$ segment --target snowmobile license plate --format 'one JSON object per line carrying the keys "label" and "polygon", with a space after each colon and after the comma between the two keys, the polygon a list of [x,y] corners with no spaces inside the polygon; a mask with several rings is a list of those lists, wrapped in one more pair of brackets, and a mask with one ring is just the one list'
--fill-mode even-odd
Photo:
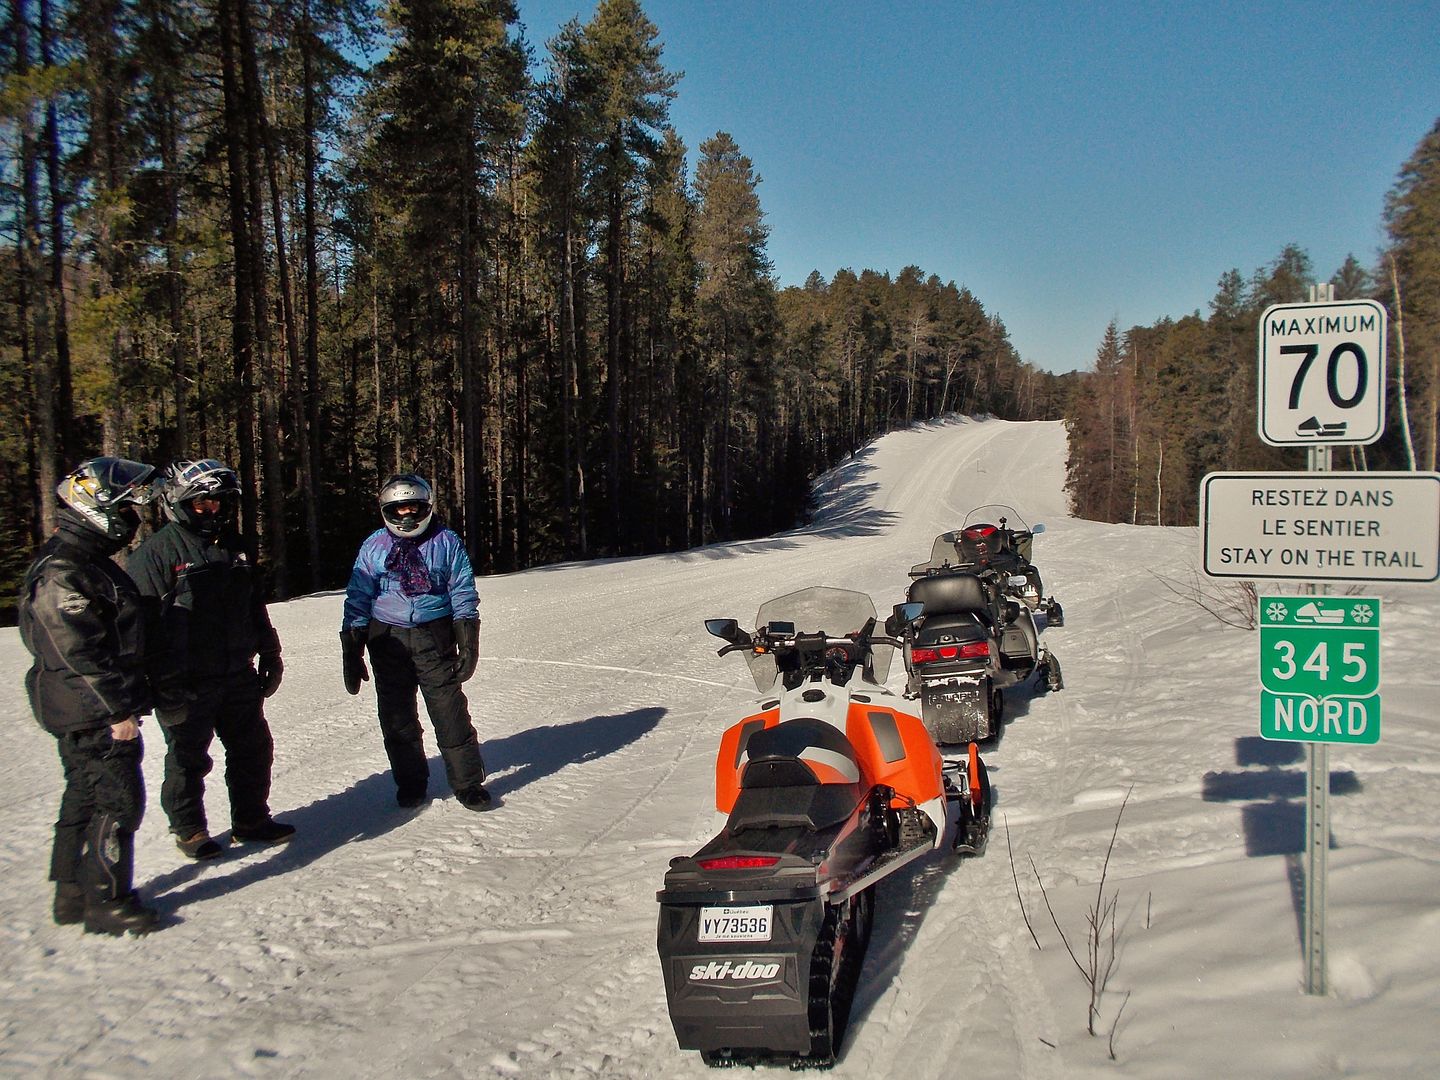
{"label": "snowmobile license plate", "polygon": [[701,912],[698,942],[755,941],[771,941],[773,910],[773,905],[749,905],[742,906],[704,907]]}

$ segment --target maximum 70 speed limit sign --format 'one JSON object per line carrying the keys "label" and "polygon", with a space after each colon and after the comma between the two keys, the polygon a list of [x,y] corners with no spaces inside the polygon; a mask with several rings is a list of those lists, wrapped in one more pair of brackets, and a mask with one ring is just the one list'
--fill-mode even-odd
{"label": "maximum 70 speed limit sign", "polygon": [[1384,430],[1386,386],[1385,356],[1387,315],[1385,308],[1373,300],[1274,305],[1264,311],[1259,330],[1259,434],[1263,441],[1274,446],[1302,446],[1331,444],[1364,445],[1378,441]]}

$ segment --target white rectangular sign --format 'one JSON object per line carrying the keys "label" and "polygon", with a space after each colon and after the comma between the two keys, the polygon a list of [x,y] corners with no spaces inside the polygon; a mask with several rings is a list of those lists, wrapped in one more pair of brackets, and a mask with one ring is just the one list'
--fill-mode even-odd
{"label": "white rectangular sign", "polygon": [[1322,473],[1295,472],[1245,473],[1207,473],[1201,485],[1200,518],[1204,574],[1214,577],[1392,582],[1428,582],[1440,579],[1440,473],[1380,472]]}
{"label": "white rectangular sign", "polygon": [[1262,314],[1259,330],[1259,436],[1269,445],[1290,446],[1375,443],[1385,428],[1387,314],[1385,308],[1373,299],[1333,302],[1273,305]]}

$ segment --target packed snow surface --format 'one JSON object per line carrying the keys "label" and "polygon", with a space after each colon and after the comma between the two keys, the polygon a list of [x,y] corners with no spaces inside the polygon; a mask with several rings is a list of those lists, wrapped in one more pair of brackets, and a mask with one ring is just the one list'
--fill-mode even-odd
{"label": "packed snow surface", "polygon": [[[287,665],[283,686],[267,707],[277,746],[273,809],[299,831],[287,847],[235,846],[214,863],[190,863],[174,848],[157,801],[164,745],[152,721],[145,728],[150,809],[138,838],[138,887],[166,918],[150,938],[107,939],[49,921],[48,849],[62,781],[52,739],[33,723],[21,684],[28,659],[14,629],[0,630],[0,704],[10,733],[0,778],[0,1075],[34,1077],[702,1077],[710,1070],[674,1044],[656,952],[656,893],[671,855],[693,851],[711,834],[712,759],[721,733],[755,697],[742,660],[717,657],[701,620],[732,615],[748,627],[763,600],[812,584],[866,591],[882,615],[903,598],[907,570],[974,505],[1005,502],[1047,528],[1033,554],[1067,621],[1043,634],[1064,666],[1064,692],[1008,694],[1004,735],[987,750],[997,799],[995,832],[983,857],[921,859],[879,885],[876,926],[836,1077],[1403,1077],[1440,1075],[1440,670],[1434,640],[1440,593],[1434,586],[1371,587],[1383,600],[1383,738],[1377,746],[1331,749],[1332,821],[1327,928],[1330,994],[1304,994],[1300,911],[1303,760],[1299,745],[1258,740],[1258,641],[1191,602],[1199,591],[1223,615],[1235,588],[1197,579],[1197,530],[1103,525],[1066,516],[1063,427],[957,418],[887,435],[820,480],[813,524],[778,536],[647,558],[562,565],[481,580],[482,661],[467,689],[499,807],[478,816],[453,801],[432,748],[432,801],[416,812],[396,808],[367,683],[357,698],[343,693],[338,652],[341,596],[332,592],[273,606]],[[1089,991],[1059,936],[1085,961],[1087,915],[1102,893],[1115,904],[1117,959],[1088,1035]],[[219,746],[207,796],[212,829],[223,837],[228,816]]]}

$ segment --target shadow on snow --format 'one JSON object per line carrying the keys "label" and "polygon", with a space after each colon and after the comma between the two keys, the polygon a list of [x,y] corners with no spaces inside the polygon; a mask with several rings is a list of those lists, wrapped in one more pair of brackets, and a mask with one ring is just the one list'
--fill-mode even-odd
{"label": "shadow on snow", "polygon": [[[1283,856],[1297,925],[1297,936],[1304,943],[1304,872],[1307,769],[1286,767],[1304,765],[1305,751],[1303,743],[1272,741],[1253,736],[1235,739],[1235,756],[1239,771],[1209,772],[1202,777],[1202,799],[1211,802],[1242,802],[1241,815],[1247,853],[1249,857]],[[1331,770],[1328,779],[1329,795],[1343,796],[1362,792],[1363,785],[1352,770]],[[1337,848],[1333,832],[1328,839],[1328,848]]]}
{"label": "shadow on snow", "polygon": [[[229,873],[215,873],[225,862],[188,863],[151,879],[141,887],[171,922],[178,908],[231,893],[252,884],[302,869],[347,844],[377,839],[412,820],[416,812],[396,806],[394,782],[388,769],[363,778],[350,787],[279,815],[297,829],[293,840],[274,849],[270,858],[248,863]],[[594,760],[615,752],[639,739],[656,726],[668,710],[649,706],[621,714],[597,716],[565,724],[540,727],[481,744],[489,773],[513,769],[487,785],[496,799],[552,775],[568,765]],[[443,764],[437,754],[429,760],[432,782],[444,776]]]}

